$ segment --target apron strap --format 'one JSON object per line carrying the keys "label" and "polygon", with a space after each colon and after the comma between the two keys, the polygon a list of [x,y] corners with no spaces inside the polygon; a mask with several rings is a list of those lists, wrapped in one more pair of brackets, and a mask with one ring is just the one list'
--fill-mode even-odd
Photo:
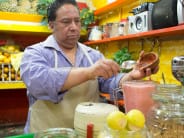
{"label": "apron strap", "polygon": [[85,49],[81,46],[80,47],[81,49],[84,53],[91,65],[93,65],[94,64],[91,58]]}

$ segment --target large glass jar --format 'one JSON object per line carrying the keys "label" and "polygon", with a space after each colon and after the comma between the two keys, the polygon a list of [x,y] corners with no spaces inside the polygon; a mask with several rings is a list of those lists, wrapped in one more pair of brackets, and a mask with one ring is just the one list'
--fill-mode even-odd
{"label": "large glass jar", "polygon": [[147,120],[147,125],[148,129],[154,138],[183,138],[184,136],[184,96],[182,92],[181,91],[181,86],[170,84],[164,85],[161,84],[156,86],[156,92],[152,94],[153,99],[155,100],[157,104],[153,107],[149,113],[149,116]]}

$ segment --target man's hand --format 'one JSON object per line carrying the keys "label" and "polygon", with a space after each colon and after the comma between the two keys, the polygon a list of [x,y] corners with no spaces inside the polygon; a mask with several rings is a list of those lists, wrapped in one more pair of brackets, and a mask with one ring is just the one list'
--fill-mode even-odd
{"label": "man's hand", "polygon": [[144,78],[148,76],[152,76],[150,75],[155,74],[158,72],[159,68],[159,62],[157,62],[153,68],[148,68],[150,67],[146,68],[140,68],[140,61],[143,55],[144,55],[144,51],[141,51],[139,58],[137,61],[136,65],[135,66],[132,71],[131,71],[124,76],[122,78],[119,85],[121,86],[124,81],[135,80],[139,80]]}
{"label": "man's hand", "polygon": [[113,75],[117,75],[120,71],[120,67],[119,66],[115,61],[108,59],[100,59],[102,60],[98,60],[94,65],[89,67],[89,68],[91,75],[92,78],[101,77],[105,78],[106,79],[107,79],[113,76]]}

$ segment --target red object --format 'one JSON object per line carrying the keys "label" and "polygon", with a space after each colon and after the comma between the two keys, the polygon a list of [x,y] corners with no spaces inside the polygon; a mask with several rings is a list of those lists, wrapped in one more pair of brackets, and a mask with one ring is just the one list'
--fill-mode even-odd
{"label": "red object", "polygon": [[87,126],[87,137],[85,138],[93,138],[93,129],[94,125],[91,123],[90,122]]}
{"label": "red object", "polygon": [[126,19],[121,19],[120,22],[127,22],[129,20],[125,18]]}
{"label": "red object", "polygon": [[82,2],[77,2],[79,9],[82,10],[84,8],[88,8],[87,4]]}
{"label": "red object", "polygon": [[7,41],[5,40],[0,40],[0,46],[5,45]]}
{"label": "red object", "polygon": [[12,125],[19,124],[25,124],[27,118],[27,114],[29,106],[27,98],[26,89],[15,89],[17,90],[11,89],[7,89],[9,90],[0,90],[0,126]]}

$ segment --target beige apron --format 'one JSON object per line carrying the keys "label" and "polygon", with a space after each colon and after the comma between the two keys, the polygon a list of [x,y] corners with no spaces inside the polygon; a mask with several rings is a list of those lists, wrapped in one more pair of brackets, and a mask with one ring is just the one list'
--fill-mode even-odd
{"label": "beige apron", "polygon": [[[65,127],[66,128],[73,128],[74,118],[75,109],[78,104],[82,102],[91,101],[95,102],[99,101],[98,82],[97,80],[91,80],[74,87],[71,89],[64,95],[63,100],[56,104],[50,101],[38,100],[31,106],[30,111],[31,111],[30,118],[30,132],[35,132],[46,129],[51,128]],[[90,63],[93,64],[91,59],[82,47],[83,51]],[[55,52],[54,50],[55,58],[55,66],[57,69],[57,60],[58,62],[56,50]]]}

